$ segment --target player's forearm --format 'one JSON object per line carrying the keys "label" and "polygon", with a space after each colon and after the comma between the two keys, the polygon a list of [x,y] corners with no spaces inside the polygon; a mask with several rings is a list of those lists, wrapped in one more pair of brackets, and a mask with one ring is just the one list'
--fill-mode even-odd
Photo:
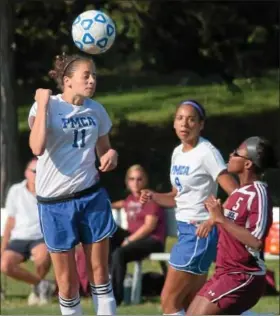
{"label": "player's forearm", "polygon": [[174,207],[176,206],[175,195],[172,193],[174,192],[166,193],[159,193],[153,192],[152,197],[153,200],[158,204],[163,207]]}
{"label": "player's forearm", "polygon": [[123,200],[119,200],[119,201],[112,202],[111,204],[112,208],[119,210],[124,207],[124,202]]}
{"label": "player's forearm", "polygon": [[221,226],[243,244],[256,250],[260,250],[262,247],[262,242],[251,234],[250,231],[243,227],[236,224],[232,221],[224,217],[222,221],[217,224]]}
{"label": "player's forearm", "polygon": [[233,177],[234,176],[230,175],[226,170],[219,175],[217,180],[219,184],[225,192],[229,195],[235,190],[239,188],[240,187],[238,183]]}
{"label": "player's forearm", "polygon": [[109,136],[107,133],[106,135],[100,136],[97,141],[96,146],[96,151],[99,159],[108,152],[111,151],[115,151],[112,148],[110,141]]}
{"label": "player's forearm", "polygon": [[11,233],[15,225],[15,218],[12,216],[8,216],[8,218],[7,218],[4,230],[3,237],[1,241],[1,253],[5,250],[9,242],[11,235]]}
{"label": "player's forearm", "polygon": [[39,156],[43,154],[45,149],[47,137],[47,107],[38,107],[37,115],[36,115],[34,123],[32,127],[31,134],[30,132],[29,144],[33,154],[37,156]]}

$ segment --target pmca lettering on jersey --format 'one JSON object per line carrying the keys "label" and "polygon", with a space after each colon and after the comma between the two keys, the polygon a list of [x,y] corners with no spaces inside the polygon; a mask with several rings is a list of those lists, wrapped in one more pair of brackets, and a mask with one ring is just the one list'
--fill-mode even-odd
{"label": "pmca lettering on jersey", "polygon": [[171,174],[180,175],[188,175],[190,167],[189,169],[189,166],[179,165],[173,165],[172,168],[171,172],[173,173]]}
{"label": "pmca lettering on jersey", "polygon": [[62,122],[62,127],[63,129],[68,128],[80,128],[90,126],[96,126],[96,120],[91,117],[76,117],[74,118],[61,118]]}

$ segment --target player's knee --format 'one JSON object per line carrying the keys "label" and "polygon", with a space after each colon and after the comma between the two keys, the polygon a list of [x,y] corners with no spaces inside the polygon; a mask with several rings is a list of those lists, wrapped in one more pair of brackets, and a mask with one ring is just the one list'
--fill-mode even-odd
{"label": "player's knee", "polygon": [[5,274],[7,274],[9,265],[8,265],[6,261],[2,258],[1,261],[1,272]]}
{"label": "player's knee", "polygon": [[109,279],[108,274],[108,267],[107,263],[99,263],[101,264],[96,264],[92,266],[93,276],[95,285],[96,284],[104,284],[108,283]]}
{"label": "player's knee", "polygon": [[44,245],[46,244],[39,244],[39,245],[32,249],[32,255],[34,262],[39,264],[41,263],[48,262],[50,260],[50,256],[46,246]]}
{"label": "player's knee", "polygon": [[42,253],[44,254],[40,254],[38,257],[34,258],[34,262],[37,267],[48,268],[49,268],[51,264],[51,260],[49,254],[47,253]]}
{"label": "player's knee", "polygon": [[4,256],[1,260],[1,272],[7,275],[11,275],[12,274],[15,267],[15,265],[12,261],[7,259]]}

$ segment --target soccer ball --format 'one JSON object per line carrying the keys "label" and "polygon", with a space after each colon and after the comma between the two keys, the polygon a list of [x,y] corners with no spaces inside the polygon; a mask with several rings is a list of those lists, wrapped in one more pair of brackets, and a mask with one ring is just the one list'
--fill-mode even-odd
{"label": "soccer ball", "polygon": [[115,25],[111,18],[103,12],[95,10],[90,10],[82,13],[75,19],[72,25],[72,37],[75,44],[79,49],[89,54],[100,54],[105,52],[111,47],[114,42],[116,33],[115,29]]}

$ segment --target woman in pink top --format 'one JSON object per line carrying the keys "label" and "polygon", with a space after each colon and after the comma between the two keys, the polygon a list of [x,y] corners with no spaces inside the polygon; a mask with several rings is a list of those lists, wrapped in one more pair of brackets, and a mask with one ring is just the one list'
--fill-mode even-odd
{"label": "woman in pink top", "polygon": [[139,165],[132,165],[127,171],[125,180],[127,188],[130,193],[125,200],[122,200],[112,203],[112,207],[118,209],[124,208],[127,214],[128,230],[125,230],[119,227],[115,234],[111,239],[111,246],[112,256],[111,260],[112,281],[113,289],[117,304],[120,305],[123,299],[123,283],[126,272],[126,263],[141,260],[148,256],[151,253],[164,251],[165,234],[165,227],[164,210],[152,200],[144,205],[139,202],[140,191],[148,186],[148,177],[143,167]]}

